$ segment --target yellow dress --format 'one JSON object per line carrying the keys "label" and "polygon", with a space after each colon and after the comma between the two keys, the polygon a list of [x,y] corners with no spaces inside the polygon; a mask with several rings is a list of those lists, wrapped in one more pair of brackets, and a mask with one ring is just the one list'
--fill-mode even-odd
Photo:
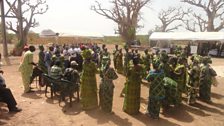
{"label": "yellow dress", "polygon": [[27,51],[24,55],[24,56],[21,63],[19,67],[19,71],[21,72],[22,79],[24,87],[24,92],[28,92],[30,89],[29,85],[30,81],[30,77],[31,77],[33,71],[33,67],[31,63],[33,62],[33,53],[31,51]]}

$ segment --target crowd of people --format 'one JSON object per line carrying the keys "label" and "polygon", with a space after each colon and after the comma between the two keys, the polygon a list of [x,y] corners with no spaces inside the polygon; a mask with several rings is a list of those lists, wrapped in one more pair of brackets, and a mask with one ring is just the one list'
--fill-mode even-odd
{"label": "crowd of people", "polygon": [[[30,77],[33,71],[33,65],[38,67],[42,72],[56,79],[66,79],[75,83],[80,84],[81,98],[81,106],[83,110],[95,109],[99,106],[104,111],[110,113],[112,112],[114,85],[113,80],[118,79],[119,78],[118,74],[126,77],[126,82],[124,83],[124,87],[119,97],[124,97],[123,111],[131,115],[139,113],[140,105],[140,99],[141,85],[144,80],[148,81],[149,87],[149,92],[147,114],[153,118],[158,119],[161,106],[165,110],[169,108],[172,105],[177,106],[181,105],[183,94],[186,94],[188,104],[192,105],[196,103],[196,99],[199,98],[206,102],[211,102],[211,87],[213,78],[217,75],[216,73],[209,64],[212,63],[211,58],[207,56],[203,57],[198,55],[192,55],[189,62],[187,53],[179,47],[174,56],[169,55],[164,51],[158,51],[154,54],[150,54],[148,49],[144,49],[144,54],[139,53],[138,50],[130,49],[126,45],[124,48],[125,52],[124,54],[117,44],[112,54],[113,57],[111,61],[111,55],[104,43],[101,48],[96,44],[78,44],[76,45],[53,45],[49,46],[46,52],[44,46],[39,46],[39,59],[37,64],[33,62],[33,53],[35,49],[34,45],[27,48],[20,65],[19,70],[21,72],[24,88],[24,92],[27,93],[33,92],[30,86],[31,81]],[[101,81],[99,87],[99,93],[97,87],[96,74],[100,73]],[[113,62],[113,68],[111,65]]]}

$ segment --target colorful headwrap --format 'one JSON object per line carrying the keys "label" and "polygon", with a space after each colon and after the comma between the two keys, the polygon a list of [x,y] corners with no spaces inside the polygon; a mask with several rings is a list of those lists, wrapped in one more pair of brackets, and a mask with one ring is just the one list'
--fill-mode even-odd
{"label": "colorful headwrap", "polygon": [[169,59],[169,57],[167,53],[163,51],[160,53],[160,60],[163,62],[167,62]]}
{"label": "colorful headwrap", "polygon": [[208,63],[211,64],[212,62],[211,57],[207,56],[206,56],[202,58],[202,62],[204,63]]}
{"label": "colorful headwrap", "polygon": [[108,64],[110,60],[109,56],[103,56],[102,59],[102,63],[103,65],[107,65]]}
{"label": "colorful headwrap", "polygon": [[108,67],[109,64],[110,66],[109,62],[110,64],[110,60],[109,56],[103,56],[102,59],[101,69],[100,67],[101,71],[102,71],[106,70]]}
{"label": "colorful headwrap", "polygon": [[44,50],[44,46],[43,45],[39,45],[39,49],[42,50]]}
{"label": "colorful headwrap", "polygon": [[160,60],[156,59],[155,58],[152,62],[153,68],[158,68],[160,64]]}
{"label": "colorful headwrap", "polygon": [[90,50],[89,49],[85,49],[82,54],[83,58],[86,59],[91,59],[92,55]]}
{"label": "colorful headwrap", "polygon": [[128,45],[126,43],[124,46],[124,49],[128,49]]}
{"label": "colorful headwrap", "polygon": [[195,54],[191,57],[192,62],[201,63],[202,61],[202,56]]}
{"label": "colorful headwrap", "polygon": [[45,47],[43,45],[39,45],[39,49],[43,49]]}

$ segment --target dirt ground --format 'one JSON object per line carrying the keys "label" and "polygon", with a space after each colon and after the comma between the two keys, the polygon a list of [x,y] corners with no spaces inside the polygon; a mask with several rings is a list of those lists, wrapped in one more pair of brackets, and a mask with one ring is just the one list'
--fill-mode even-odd
{"label": "dirt ground", "polygon": [[[212,87],[212,104],[207,104],[197,100],[197,104],[194,107],[186,105],[185,100],[180,107],[176,108],[171,108],[165,113],[161,112],[159,120],[154,120],[147,116],[145,113],[147,105],[148,89],[147,84],[142,84],[141,89],[141,107],[139,115],[132,116],[127,114],[122,111],[123,102],[124,98],[118,97],[124,85],[125,79],[121,74],[118,79],[114,81],[115,85],[114,93],[113,110],[114,114],[107,114],[103,112],[99,109],[88,111],[82,111],[80,104],[75,101],[73,102],[73,106],[70,108],[68,104],[63,103],[59,106],[57,98],[52,99],[45,97],[44,92],[44,87],[40,90],[36,87],[36,83],[32,84],[36,91],[35,93],[23,94],[23,90],[22,81],[20,74],[18,70],[20,59],[19,57],[10,57],[9,60],[12,65],[3,65],[2,68],[4,71],[4,75],[3,75],[6,80],[7,85],[12,91],[18,103],[18,106],[24,110],[20,113],[12,114],[8,113],[7,107],[1,107],[0,112],[0,125],[11,126],[70,126],[93,126],[97,125],[112,126],[116,125],[123,126],[182,126],[224,126],[224,86],[222,83],[224,80],[224,59],[213,58],[213,62],[212,67],[217,71],[219,84],[218,87]],[[98,85],[100,80],[98,75],[97,76]],[[50,96],[49,92],[47,96]],[[108,49],[111,50],[111,47]]]}

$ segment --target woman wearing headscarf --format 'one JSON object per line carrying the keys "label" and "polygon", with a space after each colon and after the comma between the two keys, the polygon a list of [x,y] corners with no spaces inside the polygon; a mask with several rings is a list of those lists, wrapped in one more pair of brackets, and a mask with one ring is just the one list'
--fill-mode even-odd
{"label": "woman wearing headscarf", "polygon": [[123,111],[129,114],[135,114],[139,113],[140,105],[140,100],[141,82],[143,73],[143,69],[139,64],[139,59],[138,57],[134,57],[133,60],[133,66],[130,67],[127,72],[127,77],[125,87],[125,94],[123,107]]}
{"label": "woman wearing headscarf", "polygon": [[123,57],[122,50],[121,48],[118,52],[116,62],[117,67],[116,65],[117,73],[122,74],[123,72]]}
{"label": "woman wearing headscarf", "polygon": [[92,59],[91,55],[92,57],[91,51],[89,49],[85,49],[83,52],[83,56],[84,60],[82,73],[81,78],[81,106],[83,110],[87,110],[96,108],[98,105],[97,92],[97,88],[96,75],[97,69],[95,63],[90,59]]}
{"label": "woman wearing headscarf", "polygon": [[147,76],[146,78],[150,83],[151,81],[150,86],[149,97],[148,104],[148,108],[147,108],[149,115],[153,118],[159,118],[160,106],[161,108],[162,101],[165,97],[164,82],[163,80],[165,76],[164,71],[161,69],[159,69],[159,62],[153,62],[153,66],[154,70],[151,70]]}
{"label": "woman wearing headscarf", "polygon": [[100,106],[103,111],[110,113],[112,110],[113,95],[114,87],[113,80],[117,79],[118,77],[115,71],[111,66],[110,68],[110,61],[109,57],[103,57],[103,59],[105,59],[107,61],[106,66],[102,73],[102,77],[100,85],[99,95],[100,101]]}
{"label": "woman wearing headscarf", "polygon": [[178,106],[181,104],[182,100],[182,93],[185,92],[186,88],[186,68],[184,64],[184,58],[179,57],[178,62],[177,60],[177,64],[174,70],[174,76],[175,74],[174,80],[176,81],[178,85],[177,86],[177,94],[176,101],[175,105]]}
{"label": "woman wearing headscarf", "polygon": [[203,57],[202,63],[204,64],[202,65],[200,70],[199,85],[200,83],[199,90],[199,95],[200,99],[204,101],[209,103],[210,101],[211,103],[211,86],[213,82],[212,83],[212,78],[216,76],[217,76],[217,74],[215,70],[208,64],[213,62],[211,61],[210,57],[205,56],[207,57]]}

